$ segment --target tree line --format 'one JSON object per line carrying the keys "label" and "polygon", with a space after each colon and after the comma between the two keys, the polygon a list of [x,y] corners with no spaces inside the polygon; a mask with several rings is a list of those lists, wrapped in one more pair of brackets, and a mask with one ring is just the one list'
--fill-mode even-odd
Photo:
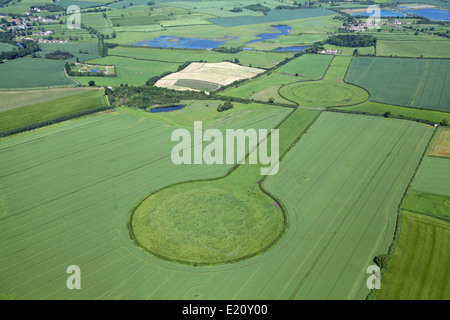
{"label": "tree line", "polygon": [[332,45],[346,47],[365,47],[376,46],[377,39],[371,35],[366,35],[346,34],[344,35],[334,35],[329,37],[325,42]]}

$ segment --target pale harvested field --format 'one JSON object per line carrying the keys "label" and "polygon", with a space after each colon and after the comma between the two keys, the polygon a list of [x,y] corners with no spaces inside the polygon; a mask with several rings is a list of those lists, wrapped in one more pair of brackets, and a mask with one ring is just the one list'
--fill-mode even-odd
{"label": "pale harvested field", "polygon": [[218,85],[216,87],[228,85],[238,80],[253,78],[266,70],[255,68],[242,66],[230,62],[210,63],[202,63],[194,62],[181,71],[167,75],[155,83],[155,86],[181,90],[199,90],[196,88],[192,88],[185,86],[176,85],[176,81],[183,80],[183,84],[189,81],[200,81]]}

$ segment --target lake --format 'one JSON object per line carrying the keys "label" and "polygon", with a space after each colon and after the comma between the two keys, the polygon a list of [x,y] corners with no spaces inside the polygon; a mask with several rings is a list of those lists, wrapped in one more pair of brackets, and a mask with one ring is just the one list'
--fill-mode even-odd
{"label": "lake", "polygon": [[139,42],[132,45],[139,46],[147,46],[154,47],[167,48],[174,47],[172,48],[193,49],[210,49],[215,48],[231,40],[237,39],[239,37],[231,37],[227,36],[223,38],[219,39],[207,38],[190,38],[171,36],[161,36],[150,40]]}
{"label": "lake", "polygon": [[450,11],[440,9],[432,8],[428,8],[426,9],[407,10],[403,10],[406,12],[427,18],[433,20],[442,21],[446,21],[446,22],[450,21]]}
{"label": "lake", "polygon": [[289,34],[290,30],[292,30],[292,27],[287,25],[276,25],[278,26],[273,26],[271,27],[279,31],[278,33],[262,33],[256,36],[260,39],[253,40],[246,43],[248,44],[260,41],[272,39],[275,39],[281,36]]}
{"label": "lake", "polygon": [[167,112],[177,110],[183,109],[184,105],[177,105],[175,106],[159,107],[151,108],[150,111],[152,113],[163,112]]}

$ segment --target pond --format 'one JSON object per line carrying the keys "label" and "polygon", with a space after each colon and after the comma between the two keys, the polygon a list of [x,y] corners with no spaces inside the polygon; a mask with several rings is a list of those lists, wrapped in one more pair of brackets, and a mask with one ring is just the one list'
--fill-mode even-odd
{"label": "pond", "polygon": [[439,9],[433,8],[429,8],[425,9],[407,10],[403,10],[406,12],[427,18],[432,20],[441,21],[446,21],[446,22],[450,21],[450,11],[446,10]]}
{"label": "pond", "polygon": [[239,37],[235,37],[225,36],[226,37],[216,39],[212,38],[190,38],[171,36],[161,36],[150,40],[139,42],[132,45],[139,46],[145,46],[165,48],[170,48],[195,49],[210,49],[215,48],[231,40],[237,39]]}
{"label": "pond", "polygon": [[91,68],[90,71],[91,72],[93,72],[94,73],[99,71],[99,69],[95,69]]}
{"label": "pond", "polygon": [[175,106],[158,107],[152,108],[150,110],[151,113],[163,112],[166,112],[178,110],[182,109],[185,106],[183,105],[177,105]]}

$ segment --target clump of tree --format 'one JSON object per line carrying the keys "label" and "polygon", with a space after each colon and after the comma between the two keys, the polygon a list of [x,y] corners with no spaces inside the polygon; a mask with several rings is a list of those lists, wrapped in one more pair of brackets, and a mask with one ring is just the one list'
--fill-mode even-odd
{"label": "clump of tree", "polygon": [[30,8],[32,12],[37,10],[38,9],[42,11],[53,12],[58,12],[65,11],[64,7],[57,5],[48,3],[44,3],[46,4],[34,5],[31,7]]}
{"label": "clump of tree", "polygon": [[179,91],[171,89],[152,86],[141,86],[137,87],[125,85],[122,84],[121,86],[117,87],[112,91],[107,92],[109,103],[110,101],[111,106],[127,106],[132,108],[147,109],[147,108],[155,105],[174,104],[178,104],[183,100],[206,100],[212,98],[203,92],[193,91]]}
{"label": "clump of tree", "polygon": [[382,254],[377,256],[374,258],[374,261],[380,269],[384,269],[384,270],[388,268],[390,264],[390,257],[386,254]]}
{"label": "clump of tree", "polygon": [[217,108],[217,110],[218,112],[222,112],[230,109],[233,108],[233,104],[231,102],[227,101],[225,102],[223,103],[225,104],[220,104]]}
{"label": "clump of tree", "polygon": [[13,0],[0,0],[0,7],[4,7],[6,5],[10,2],[15,1]]}
{"label": "clump of tree", "polygon": [[243,7],[246,9],[257,12],[262,12],[265,16],[270,10],[270,8],[264,6],[259,3],[258,4],[254,4]]}
{"label": "clump of tree", "polygon": [[0,60],[12,60],[18,58],[24,57],[37,51],[41,50],[38,43],[31,40],[21,40],[20,43],[14,40],[14,35],[8,32],[0,32],[0,42],[7,43],[16,47],[13,50],[5,52],[0,52]]}
{"label": "clump of tree", "polygon": [[372,35],[360,35],[346,34],[344,35],[334,35],[328,38],[325,42],[332,45],[346,47],[368,47],[376,45],[377,39]]}
{"label": "clump of tree", "polygon": [[225,53],[235,54],[243,50],[241,48],[225,47],[216,47],[218,48],[213,48],[213,50],[218,52]]}
{"label": "clump of tree", "polygon": [[65,60],[74,57],[74,55],[68,52],[62,51],[61,52],[58,48],[56,51],[46,54],[45,57],[46,59],[61,60]]}
{"label": "clump of tree", "polygon": [[234,8],[229,11],[231,12],[238,13],[243,11],[242,8],[238,7],[234,7]]}

